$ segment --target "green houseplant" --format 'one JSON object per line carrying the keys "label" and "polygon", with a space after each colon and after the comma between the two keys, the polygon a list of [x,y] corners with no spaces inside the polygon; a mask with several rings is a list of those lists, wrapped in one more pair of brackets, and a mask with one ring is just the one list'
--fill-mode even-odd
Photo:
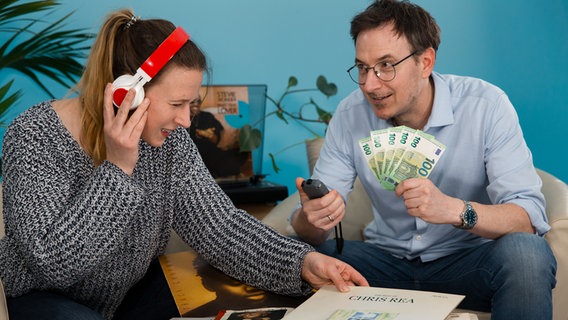
{"label": "green houseplant", "polygon": [[[69,89],[81,74],[84,66],[80,61],[84,58],[89,47],[85,42],[93,37],[93,33],[88,33],[83,29],[68,29],[66,23],[73,12],[69,13],[54,21],[47,21],[49,15],[55,13],[57,7],[60,3],[54,0],[36,1],[4,0],[0,2],[0,36],[8,35],[6,40],[0,47],[0,71],[6,69],[12,69],[28,77],[53,99],[53,94],[41,80],[40,76],[46,77]],[[4,118],[6,111],[16,103],[22,95],[22,89],[13,90],[14,78],[0,85],[0,121]],[[41,18],[36,16],[41,12],[46,12],[45,16]],[[0,124],[5,125],[2,120]]]}
{"label": "green houseplant", "polygon": [[[84,43],[95,36],[82,29],[68,29],[66,23],[73,12],[69,13],[54,21],[47,21],[48,16],[54,13],[60,2],[53,0],[37,1],[3,0],[0,3],[0,37],[5,40],[0,46],[0,71],[7,69],[12,69],[28,77],[53,99],[54,95],[42,81],[39,76],[46,77],[65,87],[69,88],[73,86],[76,80],[82,73],[83,65],[80,61],[86,56],[86,52],[90,46]],[[5,119],[6,113],[11,107],[15,106],[23,94],[21,89],[14,89],[15,79],[5,81],[0,79],[0,126],[6,126]],[[36,15],[41,12],[47,13],[42,19]],[[1,171],[1,157],[0,159],[0,173]]]}
{"label": "green houseplant", "polygon": [[[279,98],[275,99],[267,95],[266,99],[272,103],[275,109],[267,113],[261,121],[264,121],[267,117],[276,116],[287,124],[291,121],[296,122],[316,138],[321,138],[323,137],[309,126],[310,123],[322,123],[327,125],[332,117],[332,113],[326,110],[319,105],[313,97],[297,106],[296,111],[291,111],[286,104],[286,98],[291,95],[310,92],[314,92],[322,95],[328,98],[337,94],[337,87],[334,83],[328,82],[324,75],[319,75],[316,80],[315,87],[305,88],[298,88],[298,79],[294,76],[289,77],[287,86],[285,90]],[[259,147],[262,142],[261,131],[255,128],[258,124],[246,125],[240,130],[239,142],[241,151],[251,151]],[[274,153],[269,153],[274,171],[277,173],[281,170],[276,163],[276,155],[284,151],[297,145],[305,143],[305,141],[301,141],[287,146]],[[316,116],[304,116],[308,113]],[[312,109],[311,112],[307,109]]]}

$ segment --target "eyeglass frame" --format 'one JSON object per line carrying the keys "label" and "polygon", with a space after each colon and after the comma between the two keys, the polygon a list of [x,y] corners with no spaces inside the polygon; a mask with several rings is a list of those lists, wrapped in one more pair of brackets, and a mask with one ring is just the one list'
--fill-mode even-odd
{"label": "eyeglass frame", "polygon": [[[388,62],[379,62],[374,65],[370,67],[364,66],[364,64],[360,63],[356,63],[346,71],[349,75],[350,79],[359,85],[363,85],[367,82],[366,81],[362,83],[354,79],[350,72],[355,68],[357,67],[358,69],[358,74],[357,78],[359,78],[359,74],[360,74],[359,70],[358,65],[363,65],[363,69],[365,69],[365,76],[367,75],[369,70],[373,69],[374,73],[378,79],[385,82],[389,82],[395,79],[396,77],[396,69],[395,67],[409,58],[418,53],[418,50],[415,50],[415,51],[398,61],[393,64],[391,64]],[[392,67],[393,71],[393,76],[391,79],[387,80],[383,79],[380,77],[381,73],[375,69],[375,67],[382,63],[388,64]]]}

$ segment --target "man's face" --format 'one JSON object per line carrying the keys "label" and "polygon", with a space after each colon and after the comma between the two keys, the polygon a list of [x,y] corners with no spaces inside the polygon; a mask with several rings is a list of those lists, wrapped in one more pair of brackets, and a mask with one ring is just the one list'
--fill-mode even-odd
{"label": "man's face", "polygon": [[[414,55],[395,66],[396,76],[392,81],[384,81],[378,78],[372,69],[367,73],[365,83],[359,86],[373,108],[375,114],[380,118],[386,120],[394,117],[407,119],[414,114],[419,106],[424,87],[428,82],[429,72],[427,76],[423,70],[420,56]],[[361,32],[356,39],[356,62],[372,68],[375,64],[387,62],[394,64],[411,54],[413,50],[405,37],[396,35],[391,23],[380,27]]]}

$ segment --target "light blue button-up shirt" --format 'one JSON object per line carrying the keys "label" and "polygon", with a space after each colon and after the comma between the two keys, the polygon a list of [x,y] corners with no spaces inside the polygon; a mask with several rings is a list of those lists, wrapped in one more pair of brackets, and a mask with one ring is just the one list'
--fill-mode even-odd
{"label": "light blue button-up shirt", "polygon": [[[541,181],[533,165],[531,153],[523,137],[517,114],[507,96],[502,90],[480,79],[433,73],[435,96],[431,115],[423,131],[434,136],[447,147],[429,178],[443,193],[456,198],[487,204],[515,203],[526,210],[538,234],[542,235],[550,229],[545,213],[544,197],[541,191]],[[476,246],[488,240],[449,225],[431,224],[409,215],[401,198],[381,186],[369,168],[358,143],[359,139],[370,136],[370,131],[392,127],[390,123],[377,117],[361,91],[357,89],[340,103],[328,128],[324,145],[314,169],[313,177],[322,180],[329,188],[337,190],[346,200],[358,175],[372,202],[374,219],[365,230],[366,241],[389,251],[396,256],[411,259],[419,257],[424,261],[430,261],[465,248]]]}

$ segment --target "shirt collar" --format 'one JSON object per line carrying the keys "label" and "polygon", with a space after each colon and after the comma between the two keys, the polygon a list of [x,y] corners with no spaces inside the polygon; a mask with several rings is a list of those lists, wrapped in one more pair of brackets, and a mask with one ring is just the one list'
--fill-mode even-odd
{"label": "shirt collar", "polygon": [[442,77],[437,72],[432,72],[432,77],[434,81],[434,98],[432,110],[431,114],[428,120],[424,129],[425,130],[432,127],[440,127],[453,124],[454,122],[454,118],[451,98],[450,89],[448,85]]}

